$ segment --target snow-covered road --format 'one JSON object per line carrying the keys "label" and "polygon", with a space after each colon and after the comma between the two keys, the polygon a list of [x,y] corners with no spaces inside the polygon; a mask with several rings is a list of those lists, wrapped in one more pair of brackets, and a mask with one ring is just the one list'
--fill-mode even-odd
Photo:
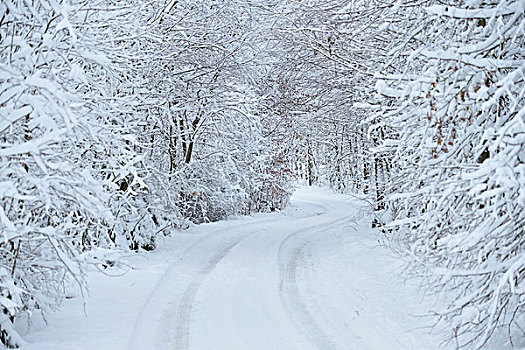
{"label": "snow-covered road", "polygon": [[[28,339],[35,342],[26,349],[65,349],[75,340],[75,349],[125,349],[134,350],[157,349],[438,349],[437,339],[428,335],[421,329],[422,319],[410,316],[428,311],[428,306],[421,303],[414,286],[404,284],[397,276],[400,265],[374,237],[362,203],[349,197],[318,189],[302,189],[295,194],[290,207],[282,213],[264,214],[252,217],[201,226],[182,234],[175,249],[161,249],[152,255],[150,263],[157,267],[153,274],[144,274],[147,284],[139,275],[119,277],[121,281],[132,279],[134,288],[122,281],[122,293],[94,290],[95,298],[92,313],[106,314],[97,322],[75,321],[68,323],[72,331],[56,329],[52,319],[49,327],[29,334]],[[111,333],[107,342],[103,341],[105,327]],[[121,326],[104,327],[104,323],[118,322]],[[133,305],[127,305],[121,298],[133,298]],[[115,304],[108,306],[108,299],[115,298]],[[103,299],[105,307],[96,306]],[[83,333],[77,327],[85,327]]]}

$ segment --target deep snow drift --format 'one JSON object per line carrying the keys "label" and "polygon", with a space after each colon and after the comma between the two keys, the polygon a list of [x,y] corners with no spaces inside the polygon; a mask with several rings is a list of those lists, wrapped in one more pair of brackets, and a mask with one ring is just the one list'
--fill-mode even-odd
{"label": "deep snow drift", "polygon": [[399,276],[401,263],[392,256],[387,248],[381,247],[371,229],[364,202],[316,188],[298,190],[293,197],[291,206],[280,213],[263,214],[195,227],[187,231],[176,233],[153,252],[128,257],[133,269],[123,276],[111,277],[93,273],[90,277],[91,293],[85,317],[80,296],[68,300],[61,311],[52,316],[47,327],[36,324],[25,337],[29,342],[22,350],[94,349],[98,350],[145,349],[435,349],[440,347],[438,336],[428,336],[427,319],[414,316],[427,313],[431,306],[423,303],[415,285],[405,283]]}

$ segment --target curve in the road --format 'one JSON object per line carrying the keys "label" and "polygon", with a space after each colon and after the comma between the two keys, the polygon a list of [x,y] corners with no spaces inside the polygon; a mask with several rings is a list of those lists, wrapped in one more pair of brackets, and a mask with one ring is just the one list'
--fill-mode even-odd
{"label": "curve in the road", "polygon": [[[190,321],[191,312],[195,297],[204,280],[224,257],[235,247],[250,234],[241,237],[235,241],[213,257],[203,269],[202,269],[198,279],[191,282],[186,288],[182,299],[180,303],[177,315],[174,348],[176,350],[180,350],[187,349],[189,345]],[[327,209],[325,206],[312,202],[311,204],[320,208],[322,212],[316,212],[315,216],[321,215],[326,213]],[[207,235],[192,246],[189,250],[195,247],[212,235],[217,235],[219,231],[215,231],[211,234]],[[263,222],[270,221],[274,221],[274,219],[269,220],[263,220],[249,223],[245,225],[241,225],[241,227],[256,225],[259,225]],[[323,225],[315,225],[315,227],[321,226]],[[303,218],[304,219],[308,219],[311,217]]]}
{"label": "curve in the road", "polygon": [[[172,331],[164,332],[161,344],[171,343],[173,349],[181,350],[189,347],[189,341],[191,330],[191,319],[197,294],[203,283],[209,275],[217,266],[240,242],[256,233],[250,227],[274,222],[276,218],[264,218],[266,219],[252,221],[248,223],[212,231],[187,248],[179,257],[178,261],[168,268],[144,307],[135,329],[129,348],[134,349],[140,348],[142,342],[136,340],[140,338],[141,323],[155,322],[154,313],[148,310],[147,304],[157,299],[172,300],[167,302],[175,307],[165,309],[163,321],[164,325],[171,323]],[[302,246],[293,248],[297,244],[296,239],[302,233],[308,233],[312,234],[338,225],[349,219],[341,216],[327,220],[318,221],[315,225],[305,227],[301,230],[292,232],[284,236],[279,244],[277,255],[281,278],[280,294],[283,305],[290,318],[301,332],[307,331],[307,336],[321,349],[333,349],[335,346],[317,324],[297,288],[296,273],[296,267],[303,253]],[[181,273],[187,273],[184,268],[180,269],[181,263],[191,256],[196,257],[197,270],[191,273],[191,278],[182,286],[174,286],[177,291],[171,299],[166,298],[170,283],[171,277]],[[315,213],[298,219],[299,221],[308,220],[326,215],[332,208],[316,203],[311,203],[320,208]],[[200,254],[204,251],[210,251],[211,246],[216,248],[214,253],[205,257]],[[288,255],[290,250],[294,250],[292,254]],[[232,235],[232,231],[238,232]]]}

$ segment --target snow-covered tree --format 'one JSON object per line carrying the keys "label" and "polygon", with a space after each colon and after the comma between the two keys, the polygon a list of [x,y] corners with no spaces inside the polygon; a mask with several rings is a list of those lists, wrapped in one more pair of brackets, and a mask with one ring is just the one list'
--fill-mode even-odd
{"label": "snow-covered tree", "polygon": [[269,173],[265,170],[272,157],[268,141],[263,135],[263,126],[259,113],[259,101],[254,84],[254,77],[257,73],[259,48],[253,44],[257,25],[252,6],[243,2],[229,1],[205,1],[197,3],[187,1],[154,3],[152,14],[148,21],[151,36],[141,43],[151,53],[148,60],[139,64],[145,91],[141,94],[143,103],[137,108],[146,116],[143,132],[138,136],[141,147],[146,151],[149,164],[154,166],[156,188],[164,188],[163,195],[182,216],[196,222],[217,220],[232,214],[247,213],[255,209],[271,209],[272,205],[264,205],[260,202],[262,193],[269,194],[262,186]]}
{"label": "snow-covered tree", "polygon": [[372,152],[391,131],[379,119],[370,117],[382,106],[371,100],[375,93],[372,82],[374,74],[381,68],[387,52],[384,48],[386,39],[378,35],[386,6],[357,1],[287,1],[266,10],[275,17],[272,29],[273,41],[277,42],[274,53],[279,59],[272,77],[276,87],[274,97],[282,114],[287,114],[294,131],[291,149],[295,152],[293,159],[295,171],[310,182],[325,182],[337,190],[357,190],[368,194],[378,209],[382,209],[390,169],[389,154]]}
{"label": "snow-covered tree", "polygon": [[[81,255],[97,247],[110,246],[114,240],[109,234],[114,217],[108,205],[114,189],[111,181],[106,181],[100,169],[112,163],[111,154],[104,149],[112,123],[110,116],[114,112],[113,83],[118,77],[107,54],[112,48],[112,42],[106,42],[105,20],[115,15],[109,10],[101,16],[94,15],[95,2],[74,1],[64,2],[37,0],[29,3],[4,1],[0,4],[0,115],[2,115],[0,161],[1,196],[0,219],[3,237],[0,256],[0,293],[1,297],[0,342],[11,347],[21,345],[21,340],[11,326],[13,321],[19,314],[52,309],[62,298],[68,281],[75,280],[82,291],[85,290],[82,268],[83,263],[91,259]],[[117,144],[121,139],[121,129],[110,136]],[[116,163],[126,161],[123,157]]]}
{"label": "snow-covered tree", "polygon": [[390,47],[391,62],[405,62],[387,67],[376,84],[379,93],[395,102],[379,117],[395,128],[398,138],[385,144],[383,148],[395,151],[395,162],[399,173],[395,178],[397,191],[388,198],[396,220],[390,224],[397,240],[403,242],[416,270],[424,269],[430,288],[445,294],[448,307],[435,311],[448,327],[450,339],[459,347],[483,348],[493,335],[505,329],[512,344],[524,337],[524,307],[525,237],[524,232],[525,194],[524,51],[524,1],[505,0],[501,1],[452,1],[445,5],[428,3],[417,6],[397,7],[399,22],[388,23],[384,30],[403,32]]}

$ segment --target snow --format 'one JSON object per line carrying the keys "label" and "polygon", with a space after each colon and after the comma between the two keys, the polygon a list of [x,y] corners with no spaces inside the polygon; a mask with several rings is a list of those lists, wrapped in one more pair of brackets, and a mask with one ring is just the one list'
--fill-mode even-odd
{"label": "snow", "polygon": [[508,6],[498,6],[494,8],[486,9],[487,8],[467,9],[463,9],[450,6],[436,5],[424,8],[428,13],[433,15],[446,16],[454,18],[462,19],[481,18],[485,18],[489,19],[494,17],[508,15],[513,14],[521,10],[523,7],[524,1],[519,1]]}
{"label": "snow", "polygon": [[62,310],[51,316],[46,327],[38,323],[24,336],[28,343],[21,350],[112,349],[317,349],[437,349],[440,340],[423,329],[426,319],[414,316],[427,313],[431,306],[420,297],[417,286],[400,278],[401,263],[379,244],[370,226],[370,219],[364,202],[350,196],[335,194],[321,188],[299,189],[292,198],[291,206],[279,213],[260,214],[194,227],[189,230],[175,233],[154,252],[137,254],[127,257],[133,268],[126,274],[113,277],[92,273],[89,277],[91,291],[85,316],[81,297],[68,299]]}
{"label": "snow", "polygon": [[[489,70],[492,69],[510,69],[516,67],[515,75],[519,74],[522,70],[525,60],[509,60],[486,58],[471,57],[471,56],[465,54],[461,54],[462,48],[457,49],[453,49],[437,51],[426,49],[420,51],[420,54],[428,58],[447,60],[456,60],[465,64],[471,65]],[[510,81],[516,77],[514,75],[510,75],[505,79]]]}

